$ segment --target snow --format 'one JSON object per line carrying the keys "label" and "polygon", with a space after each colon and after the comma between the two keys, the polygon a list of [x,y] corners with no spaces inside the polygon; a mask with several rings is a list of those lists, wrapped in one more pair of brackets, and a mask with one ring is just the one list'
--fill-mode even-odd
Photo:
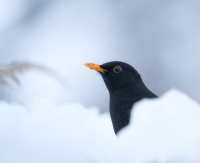
{"label": "snow", "polygon": [[151,100],[146,99],[142,101],[135,106],[135,110],[132,114],[131,124],[120,133],[119,137],[122,142],[124,149],[129,149],[126,153],[127,162],[134,159],[139,160],[138,162],[153,160],[164,162],[171,162],[169,161],[178,162],[200,162],[200,127],[199,129],[200,121],[200,106],[194,101],[184,94],[175,90],[171,90],[161,97],[161,99]]}
{"label": "snow", "polygon": [[130,163],[134,162],[138,163],[149,162],[182,162],[193,163],[200,162],[200,130],[199,126],[200,122],[200,105],[179,90],[172,89],[158,99],[151,100],[145,99],[135,105],[131,120],[130,125],[121,131],[117,138],[114,134],[109,114],[108,113],[100,114],[97,108],[86,108],[79,104],[70,104],[56,105],[50,101],[41,99],[36,101],[32,104],[27,104],[23,106],[2,101],[0,103],[0,162],[3,163],[42,163],[46,162],[51,163],[67,163],[92,163],[96,162],[101,163]]}

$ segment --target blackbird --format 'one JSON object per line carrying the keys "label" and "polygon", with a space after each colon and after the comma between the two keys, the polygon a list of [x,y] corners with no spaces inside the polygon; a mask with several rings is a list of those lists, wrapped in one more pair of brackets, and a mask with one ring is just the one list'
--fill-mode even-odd
{"label": "blackbird", "polygon": [[111,61],[113,62],[108,62],[101,65],[96,64],[92,63],[88,63],[84,64],[86,66],[99,72],[101,75],[109,92],[110,96],[110,114],[115,134],[117,134],[121,129],[129,124],[130,118],[130,114],[134,104],[140,100],[144,98],[156,98],[157,96],[148,89],[143,82],[141,77],[140,75],[133,67],[126,63],[118,61]]}

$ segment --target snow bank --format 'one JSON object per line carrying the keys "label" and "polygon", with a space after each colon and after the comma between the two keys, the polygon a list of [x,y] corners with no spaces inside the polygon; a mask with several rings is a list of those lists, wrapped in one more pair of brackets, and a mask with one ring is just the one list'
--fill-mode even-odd
{"label": "snow bank", "polygon": [[194,101],[182,93],[175,90],[171,90],[159,99],[151,100],[144,99],[136,105],[132,114],[131,124],[120,133],[118,138],[115,137],[110,120],[109,114],[99,114],[96,108],[85,109],[84,107],[78,104],[68,104],[57,106],[49,102],[43,101],[38,102],[33,105],[22,106],[10,104],[4,102],[0,102],[0,162],[3,163],[42,163],[46,162],[51,163],[92,163],[96,162],[101,163],[130,163],[134,162],[138,163],[158,161],[159,162],[200,162],[200,130],[199,126],[200,122],[200,106]]}
{"label": "snow bank", "polygon": [[150,161],[167,162],[178,162],[182,163],[186,162],[191,163],[195,163],[200,162],[200,106],[194,101],[184,94],[180,92],[175,90],[171,90],[164,95],[159,99],[151,100],[144,99],[136,105],[134,111],[132,112],[132,116],[130,125],[122,131],[119,136],[120,142],[121,140],[123,150],[126,150],[125,154],[126,156],[126,162],[132,162],[133,160],[137,160],[137,162],[146,162]]}
{"label": "snow bank", "polygon": [[99,115],[96,108],[87,110],[78,104],[58,106],[50,106],[46,103],[34,106],[22,107],[24,106],[11,105],[1,102],[0,107],[0,162],[3,163],[11,162],[20,163],[37,163],[41,162],[64,163],[83,163],[94,162],[97,160],[101,162],[115,162],[116,157],[113,151],[117,143],[115,143],[116,139],[113,133],[109,115]]}

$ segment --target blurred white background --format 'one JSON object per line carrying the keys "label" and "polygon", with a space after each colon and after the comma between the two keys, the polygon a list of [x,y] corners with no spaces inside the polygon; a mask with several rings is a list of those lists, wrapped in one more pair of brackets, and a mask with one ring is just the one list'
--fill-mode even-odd
{"label": "blurred white background", "polygon": [[9,101],[27,103],[40,97],[47,98],[59,103],[68,101],[73,102],[78,102],[86,106],[97,106],[102,110],[108,110],[109,95],[99,74],[84,67],[83,64],[87,62],[92,62],[101,64],[110,61],[119,60],[129,63],[139,71],[145,83],[152,91],[158,95],[162,94],[172,87],[178,88],[180,90],[187,93],[192,98],[200,102],[199,89],[200,78],[199,71],[200,66],[199,62],[200,58],[200,1],[192,0],[173,1],[137,0],[127,0],[121,1],[105,0],[97,1],[87,0],[83,1],[61,0],[0,0],[0,64],[2,65],[14,62],[29,62],[49,67],[62,75],[66,80],[67,86],[63,87],[52,78],[52,81],[46,79],[50,77],[39,72],[26,72],[23,74],[18,74],[21,83],[20,87],[11,85],[16,89],[12,89],[7,85],[1,85],[0,92],[0,98]]}

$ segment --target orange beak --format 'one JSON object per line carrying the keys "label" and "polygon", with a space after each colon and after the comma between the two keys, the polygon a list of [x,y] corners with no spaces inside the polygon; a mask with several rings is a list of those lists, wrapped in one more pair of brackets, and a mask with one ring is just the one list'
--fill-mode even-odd
{"label": "orange beak", "polygon": [[100,67],[100,65],[92,63],[87,63],[83,64],[87,67],[89,67],[91,69],[95,70],[99,72],[102,72],[103,73],[107,71],[107,70],[104,69]]}

